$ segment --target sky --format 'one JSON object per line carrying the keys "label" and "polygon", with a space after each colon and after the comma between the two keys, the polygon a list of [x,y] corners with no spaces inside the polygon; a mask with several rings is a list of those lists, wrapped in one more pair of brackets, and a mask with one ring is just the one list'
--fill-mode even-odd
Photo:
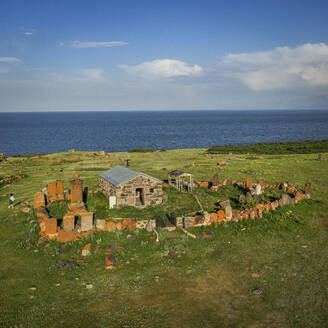
{"label": "sky", "polygon": [[328,109],[328,1],[307,0],[215,0],[189,1],[179,0],[130,0],[45,0],[0,0],[0,112],[29,111],[136,110],[249,109]]}

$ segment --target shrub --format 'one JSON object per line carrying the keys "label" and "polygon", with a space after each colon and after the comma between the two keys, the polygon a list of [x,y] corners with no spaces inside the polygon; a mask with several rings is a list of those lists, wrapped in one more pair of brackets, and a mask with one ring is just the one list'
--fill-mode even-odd
{"label": "shrub", "polygon": [[144,153],[151,152],[155,152],[156,150],[152,148],[134,148],[128,151],[130,153],[135,152]]}

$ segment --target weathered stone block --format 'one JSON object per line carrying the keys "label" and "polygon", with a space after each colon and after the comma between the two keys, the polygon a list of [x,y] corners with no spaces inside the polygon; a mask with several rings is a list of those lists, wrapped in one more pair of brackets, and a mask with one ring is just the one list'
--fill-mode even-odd
{"label": "weathered stone block", "polygon": [[249,188],[252,188],[253,186],[253,180],[250,178],[249,178],[245,180],[244,185]]}
{"label": "weathered stone block", "polygon": [[225,214],[223,210],[219,210],[217,213],[217,222],[220,223],[224,220],[225,216]]}
{"label": "weathered stone block", "polygon": [[45,220],[44,219],[45,225],[45,233],[48,235],[52,235],[57,233],[57,219],[55,218],[49,218]]}
{"label": "weathered stone block", "polygon": [[230,221],[232,218],[232,210],[231,206],[226,206],[225,209],[225,219],[226,221]]}
{"label": "weathered stone block", "polygon": [[89,213],[85,213],[81,214],[81,231],[87,231],[92,230],[93,226],[93,213],[91,212],[87,212]]}
{"label": "weathered stone block", "polygon": [[73,231],[74,229],[75,218],[74,215],[65,215],[63,218],[63,230],[66,231]]}
{"label": "weathered stone block", "polygon": [[82,256],[86,256],[90,255],[91,245],[91,243],[87,243],[89,244],[86,244],[82,250]]}
{"label": "weathered stone block", "polygon": [[116,229],[116,224],[114,222],[110,221],[108,221],[107,223],[106,221],[105,231],[115,231]]}
{"label": "weathered stone block", "polygon": [[298,201],[302,200],[304,197],[304,195],[302,191],[298,190],[295,195],[295,199]]}
{"label": "weathered stone block", "polygon": [[72,203],[77,202],[83,202],[83,180],[79,179],[74,179],[70,181],[71,197],[71,201]]}
{"label": "weathered stone block", "polygon": [[218,218],[217,217],[217,213],[210,213],[210,217],[211,223],[217,222]]}
{"label": "weathered stone block", "polygon": [[102,219],[97,219],[96,222],[96,228],[99,230],[105,230],[106,224],[106,220]]}
{"label": "weathered stone block", "polygon": [[224,209],[229,206],[230,206],[230,200],[225,200],[223,201],[222,201],[218,204]]}
{"label": "weathered stone block", "polygon": [[56,182],[52,182],[48,184],[48,198],[49,202],[53,202],[57,200],[56,186]]}
{"label": "weathered stone block", "polygon": [[311,183],[306,183],[305,186],[304,191],[306,194],[309,193],[311,187]]}
{"label": "weathered stone block", "polygon": [[57,197],[58,200],[64,200],[64,194],[63,181],[61,180],[56,180]]}
{"label": "weathered stone block", "polygon": [[67,231],[59,230],[58,234],[57,235],[57,241],[60,242],[68,242],[72,240],[74,240],[78,238],[78,233],[73,231]]}
{"label": "weathered stone block", "polygon": [[34,208],[37,209],[41,207],[44,207],[45,205],[45,197],[43,193],[41,192],[37,192],[34,196]]}

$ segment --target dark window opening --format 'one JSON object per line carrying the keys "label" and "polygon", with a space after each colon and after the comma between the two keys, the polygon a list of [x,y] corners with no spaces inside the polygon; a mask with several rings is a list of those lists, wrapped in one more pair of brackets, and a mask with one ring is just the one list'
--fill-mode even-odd
{"label": "dark window opening", "polygon": [[144,196],[144,189],[142,188],[137,188],[136,191],[136,205],[145,205]]}

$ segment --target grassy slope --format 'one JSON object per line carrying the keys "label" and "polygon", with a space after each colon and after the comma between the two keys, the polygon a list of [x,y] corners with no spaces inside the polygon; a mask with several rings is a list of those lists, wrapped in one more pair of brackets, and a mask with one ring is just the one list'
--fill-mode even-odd
{"label": "grassy slope", "polygon": [[[19,158],[10,158],[10,164],[0,164],[0,176],[15,175],[21,168],[28,177],[0,188],[0,293],[0,326],[11,327],[168,327],[326,327],[328,299],[327,279],[328,241],[328,160],[318,161],[316,154],[302,155],[258,155],[249,157],[241,155],[205,155],[202,149],[192,149],[150,153],[116,153],[106,157],[88,158],[87,153],[53,154],[26,160]],[[61,251],[60,245],[52,242],[39,247],[26,248],[26,241],[34,239],[33,228],[27,214],[7,208],[9,194],[13,191],[18,202],[33,200],[33,195],[49,182],[58,179],[64,179],[66,189],[75,169],[79,170],[85,186],[94,191],[97,186],[97,174],[111,163],[122,163],[128,155],[131,160],[131,167],[145,172],[162,179],[166,179],[168,170],[179,169],[194,173],[196,180],[210,179],[216,171],[220,180],[227,178],[243,179],[247,177],[258,179],[282,181],[286,180],[293,181],[301,188],[307,180],[312,182],[311,199],[279,210],[260,221],[248,221],[192,230],[198,237],[202,231],[214,231],[214,238],[193,240],[180,233],[161,232],[161,241],[157,246],[143,231],[134,233],[137,239],[126,239],[127,233],[96,233],[81,241],[70,243]],[[79,251],[89,240],[94,247],[99,244],[100,250],[88,258],[88,264],[74,269],[53,267],[59,261],[80,258]],[[104,257],[108,244],[124,247],[121,253],[113,250],[123,265],[113,270],[104,270]],[[219,160],[227,160],[227,166],[216,166]],[[90,291],[85,288],[85,283],[92,283],[94,287]],[[262,295],[254,295],[253,291],[258,289],[262,291]],[[186,198],[176,199],[180,202],[190,203]],[[177,256],[169,259],[170,250]],[[30,286],[36,286],[36,291],[29,291]],[[251,277],[253,273],[259,274],[258,278]],[[197,167],[190,167],[193,161]]]}

